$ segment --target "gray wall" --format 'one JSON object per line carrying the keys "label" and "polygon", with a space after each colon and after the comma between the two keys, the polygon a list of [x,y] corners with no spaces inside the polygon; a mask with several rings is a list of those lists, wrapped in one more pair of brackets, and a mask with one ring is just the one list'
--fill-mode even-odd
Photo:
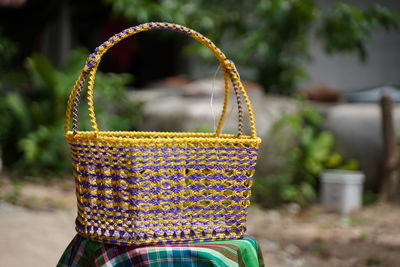
{"label": "gray wall", "polygon": [[[387,33],[384,31],[378,31],[373,34],[373,38],[367,47],[369,57],[365,64],[361,63],[356,55],[344,54],[336,54],[332,56],[326,55],[323,51],[320,43],[315,39],[311,44],[311,54],[313,61],[306,66],[310,76],[309,80],[303,82],[300,87],[308,87],[312,86],[325,85],[346,91],[367,88],[373,86],[387,84],[395,84],[400,85],[400,32]],[[361,8],[377,3],[390,8],[400,11],[400,0],[383,0],[379,1],[367,0],[346,0],[345,2]],[[322,8],[328,8],[333,6],[335,1],[323,0],[318,0],[318,5]]]}
{"label": "gray wall", "polygon": [[[310,52],[312,61],[305,65],[310,77],[299,84],[300,89],[323,85],[329,86],[344,91],[348,91],[367,88],[380,85],[389,84],[400,85],[400,32],[387,33],[384,31],[377,31],[373,33],[373,38],[367,46],[368,58],[367,62],[361,63],[356,55],[352,54],[337,54],[330,56],[325,54],[319,41],[314,39],[310,43]],[[205,76],[212,76],[217,68],[217,61],[209,65],[197,61],[195,56],[190,63],[190,74],[198,78],[202,78]],[[343,2],[362,8],[378,3],[383,6],[400,11],[400,0],[341,0]],[[248,79],[256,80],[256,73],[254,69],[250,69],[243,66],[239,66],[242,76]],[[333,7],[337,1],[329,0],[317,0],[318,6],[323,9]]]}

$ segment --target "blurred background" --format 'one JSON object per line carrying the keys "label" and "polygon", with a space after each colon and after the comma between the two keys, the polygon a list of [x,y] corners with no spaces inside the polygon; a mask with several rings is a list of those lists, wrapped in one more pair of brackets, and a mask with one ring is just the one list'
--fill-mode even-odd
{"label": "blurred background", "polygon": [[[400,2],[393,0],[250,0],[246,1],[120,0],[85,1],[65,0],[0,0],[0,266],[55,266],[62,252],[74,235],[75,200],[69,153],[63,135],[64,114],[68,95],[90,52],[108,38],[128,27],[150,21],[166,21],[181,24],[197,30],[213,40],[237,66],[255,110],[258,134],[263,139],[252,193],[253,202],[249,217],[249,233],[259,239],[267,266],[396,266],[400,259],[399,153],[400,123],[400,46],[399,21]],[[186,36],[165,30],[142,33],[125,40],[111,49],[103,59],[96,77],[95,106],[100,128],[106,130],[213,131],[221,108],[224,88],[222,74],[211,52]],[[224,132],[234,133],[236,128],[236,107],[231,104]],[[81,100],[80,129],[90,129],[85,100]]]}

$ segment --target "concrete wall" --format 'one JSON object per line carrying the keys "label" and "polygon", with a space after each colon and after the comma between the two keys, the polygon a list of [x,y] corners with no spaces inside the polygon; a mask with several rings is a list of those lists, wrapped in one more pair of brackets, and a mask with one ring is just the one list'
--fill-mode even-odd
{"label": "concrete wall", "polygon": [[[387,33],[384,31],[378,31],[373,34],[373,38],[367,46],[368,56],[368,61],[364,64],[359,61],[357,55],[343,54],[337,54],[330,56],[325,54],[319,41],[315,40],[311,42],[311,54],[313,61],[306,66],[310,76],[310,80],[302,82],[301,87],[305,87],[322,85],[326,85],[345,91],[367,88],[374,86],[386,84],[396,84],[400,85],[400,32]],[[362,8],[376,3],[400,11],[400,1],[396,0],[345,0],[346,3]],[[317,3],[322,8],[328,8],[333,6],[335,1],[325,0],[318,0]]]}
{"label": "concrete wall", "polygon": [[[310,78],[299,83],[299,88],[305,88],[314,86],[325,85],[344,91],[348,91],[369,88],[374,86],[391,84],[400,85],[400,32],[396,32],[388,33],[382,30],[374,32],[371,40],[367,46],[368,58],[367,62],[363,63],[359,61],[357,55],[347,53],[339,54],[335,54],[331,56],[326,55],[320,42],[313,37],[310,43],[310,53],[312,61],[305,65]],[[400,0],[343,0],[341,1],[355,6],[362,9],[377,3],[383,6],[400,11]],[[194,57],[190,63],[190,74],[195,77],[202,78],[205,76],[212,76],[217,67],[217,62],[207,65],[196,61]],[[256,73],[254,69],[239,66],[242,76],[248,79],[256,79]],[[327,0],[316,0],[318,6],[323,9],[333,7],[337,1]]]}

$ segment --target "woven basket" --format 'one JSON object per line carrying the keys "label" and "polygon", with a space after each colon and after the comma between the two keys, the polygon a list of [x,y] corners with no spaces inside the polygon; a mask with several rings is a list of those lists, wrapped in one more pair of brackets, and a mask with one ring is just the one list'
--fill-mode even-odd
{"label": "woven basket", "polygon": [[[234,239],[241,238],[245,231],[247,212],[250,202],[250,191],[260,140],[256,135],[255,122],[251,105],[234,65],[213,43],[198,32],[176,24],[155,22],[129,28],[115,35],[95,49],[94,53],[89,56],[69,98],[66,115],[65,136],[71,150],[76,187],[78,210],[76,229],[80,235],[99,242],[122,245],[141,245]],[[111,47],[128,36],[153,29],[169,29],[184,33],[197,40],[210,49],[219,61],[225,77],[225,97],[222,112],[215,133],[141,132],[115,132],[98,130],[93,104],[93,91],[95,74],[102,55]],[[220,134],[228,103],[230,81],[233,86],[238,104],[238,135]],[[87,94],[89,114],[91,121],[92,131],[78,131],[78,109],[81,93],[86,80],[88,80]],[[251,136],[242,135],[243,109],[241,99],[245,102],[250,120]],[[69,130],[71,115],[73,130]]]}

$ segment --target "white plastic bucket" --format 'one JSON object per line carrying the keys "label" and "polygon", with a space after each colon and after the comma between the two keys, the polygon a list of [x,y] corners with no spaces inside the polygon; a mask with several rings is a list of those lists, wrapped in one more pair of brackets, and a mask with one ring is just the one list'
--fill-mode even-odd
{"label": "white plastic bucket", "polygon": [[327,170],[322,173],[321,178],[322,193],[321,195],[322,205],[325,211],[338,212],[342,214],[347,214],[362,208],[362,190],[365,177],[363,173],[358,171],[336,170]]}

